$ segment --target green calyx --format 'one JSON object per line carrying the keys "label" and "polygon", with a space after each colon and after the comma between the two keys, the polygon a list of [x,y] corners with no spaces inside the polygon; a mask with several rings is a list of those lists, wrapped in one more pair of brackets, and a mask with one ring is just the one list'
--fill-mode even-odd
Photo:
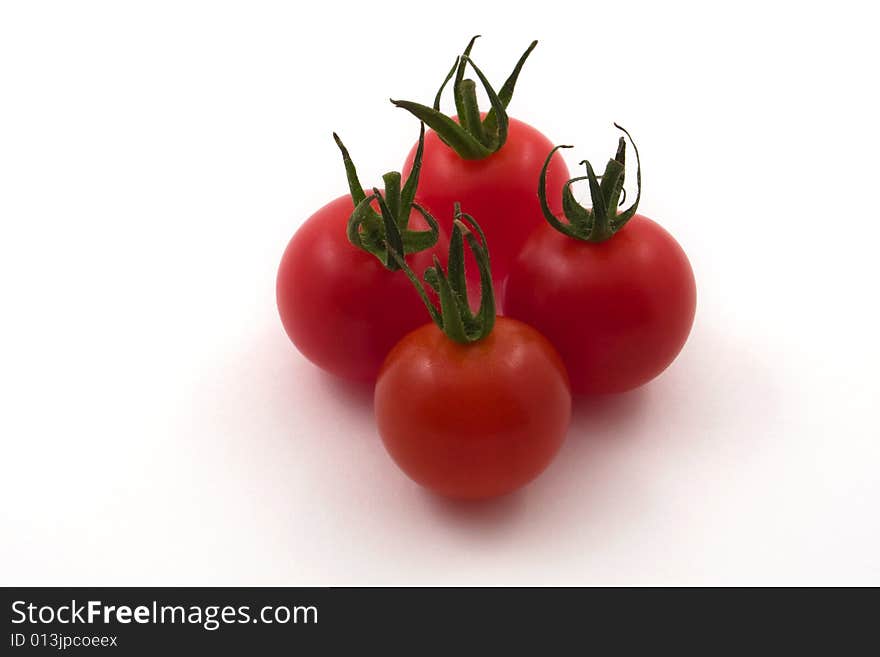
{"label": "green calyx", "polygon": [[[336,133],[333,137],[342,154],[351,196],[355,206],[347,225],[347,237],[353,245],[377,257],[388,270],[398,270],[400,266],[393,253],[411,254],[425,250],[435,245],[439,237],[439,227],[435,218],[414,200],[420,174],[424,142],[424,123],[420,129],[419,144],[411,172],[405,183],[401,188],[401,174],[397,172],[386,173],[383,177],[385,187],[384,195],[375,187],[369,197],[364,191],[349,153]],[[415,231],[408,229],[410,215],[413,208],[425,218],[429,226],[429,230]],[[379,206],[380,211],[376,212],[371,205],[375,201]],[[386,230],[389,223],[395,227],[393,231]]]}
{"label": "green calyx", "polygon": [[[393,251],[393,257],[408,276],[424,302],[434,322],[450,339],[463,344],[475,343],[490,334],[495,322],[495,300],[488,252],[484,233],[477,222],[469,215],[461,212],[460,205],[456,202],[453,228],[450,242],[447,266],[445,271],[435,255],[433,266],[424,271],[424,279],[439,296],[440,308],[436,308],[417,276],[406,263],[399,250]],[[464,245],[465,241],[475,257],[480,274],[481,290],[480,306],[476,314],[472,313],[469,305],[464,264]],[[394,232],[393,223],[386,219],[388,232]]]}
{"label": "green calyx", "polygon": [[[625,202],[626,196],[624,189],[626,140],[622,135],[619,140],[616,155],[608,161],[604,173],[600,176],[596,175],[590,162],[586,159],[580,163],[586,165],[587,175],[568,180],[563,187],[562,196],[563,213],[568,223],[560,221],[551,211],[547,201],[546,188],[546,173],[553,155],[561,148],[572,148],[567,145],[556,146],[550,153],[545,161],[539,181],[538,194],[544,216],[553,228],[570,237],[589,242],[602,242],[612,237],[636,214],[641,194],[641,174],[638,150],[630,134],[615,122],[614,126],[623,132],[631,143],[636,156],[637,168],[637,195],[633,205],[619,213],[619,203]],[[580,205],[575,199],[571,189],[572,183],[588,179],[593,208],[588,209]]]}
{"label": "green calyx", "polygon": [[[506,109],[511,100],[518,77],[525,61],[538,43],[534,40],[520,58],[509,77],[497,93],[482,72],[470,58],[470,52],[478,35],[472,38],[462,55],[458,57],[438,90],[432,107],[409,101],[390,100],[393,104],[410,112],[434,130],[443,142],[458,153],[463,159],[476,160],[485,158],[499,150],[506,143],[509,121]],[[467,64],[471,66],[487,94],[492,108],[481,121],[476,95],[476,82],[464,77]],[[443,91],[454,74],[453,93],[458,118],[458,122],[440,112],[440,102]]]}

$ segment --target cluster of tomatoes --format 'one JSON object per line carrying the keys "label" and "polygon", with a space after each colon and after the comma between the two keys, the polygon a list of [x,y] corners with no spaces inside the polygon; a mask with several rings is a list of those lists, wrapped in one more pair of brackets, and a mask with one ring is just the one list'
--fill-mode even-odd
{"label": "cluster of tomatoes", "polygon": [[[363,187],[345,145],[334,135],[343,158],[350,191],[313,214],[294,235],[282,257],[277,280],[277,301],[283,325],[294,344],[311,362],[340,377],[375,383],[374,402],[379,433],[393,460],[416,482],[440,494],[458,498],[486,498],[522,487],[544,470],[560,448],[569,426],[573,396],[618,393],[636,388],[660,374],[678,354],[688,337],[695,313],[695,282],[688,259],[676,241],[658,224],[636,213],[642,189],[637,149],[623,127],[615,155],[598,176],[586,160],[586,175],[572,179],[558,149],[533,127],[509,117],[507,111],[519,73],[536,42],[531,44],[497,93],[471,59],[472,40],[448,74],[432,106],[406,101],[391,101],[421,120],[420,136],[400,172],[385,174],[383,189]],[[627,137],[636,157],[638,194],[623,211]],[[451,118],[439,112],[441,93],[451,80],[457,115]],[[478,111],[475,81],[464,76],[470,66],[492,104],[487,113]],[[591,198],[590,208],[577,203],[571,185],[586,180]]]}

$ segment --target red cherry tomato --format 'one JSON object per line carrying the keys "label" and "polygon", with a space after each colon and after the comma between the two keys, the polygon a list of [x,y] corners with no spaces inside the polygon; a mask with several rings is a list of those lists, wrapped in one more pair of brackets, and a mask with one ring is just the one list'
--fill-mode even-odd
{"label": "red cherry tomato", "polygon": [[434,324],[426,325],[407,335],[391,352],[380,372],[375,389],[375,411],[381,439],[394,460],[411,479],[433,491],[452,498],[479,499],[508,493],[528,483],[547,467],[563,442],[570,418],[571,398],[565,367],[551,344],[533,328],[515,320],[498,317],[490,334],[475,343],[464,344],[451,340]]}
{"label": "red cherry tomato", "polygon": [[[386,355],[402,337],[425,322],[425,308],[402,270],[390,271],[374,256],[352,245],[346,235],[346,224],[355,207],[350,195],[336,199],[319,210],[302,225],[290,241],[282,257],[276,281],[277,304],[284,328],[295,345],[310,361],[329,372],[347,379],[373,381]],[[431,265],[434,248],[406,256],[412,267],[422,271]],[[410,223],[414,229],[425,229],[429,226],[419,213],[412,211]]]}
{"label": "red cherry tomato", "polygon": [[[462,209],[473,216],[484,230],[492,252],[492,276],[499,290],[507,275],[510,264],[530,234],[543,220],[535,189],[546,155],[554,146],[542,133],[525,123],[510,117],[507,140],[499,150],[483,159],[465,160],[440,140],[436,132],[430,131],[426,134],[419,188],[419,199],[432,209],[442,228],[449,234],[454,203],[460,202]],[[561,189],[570,176],[567,166],[561,155],[556,154],[551,161],[547,173],[547,186],[551,208],[561,212]],[[404,175],[409,175],[418,145],[411,149],[404,165]],[[474,282],[476,269],[469,258],[468,278]]]}
{"label": "red cherry tomato", "polygon": [[512,266],[505,293],[504,306],[506,314],[530,324],[543,333],[559,351],[567,367],[573,391],[581,394],[614,393],[633,389],[656,377],[674,360],[686,341],[695,315],[696,293],[694,276],[686,255],[671,235],[650,219],[636,214],[609,240],[595,243],[573,239],[545,224],[534,232]]}

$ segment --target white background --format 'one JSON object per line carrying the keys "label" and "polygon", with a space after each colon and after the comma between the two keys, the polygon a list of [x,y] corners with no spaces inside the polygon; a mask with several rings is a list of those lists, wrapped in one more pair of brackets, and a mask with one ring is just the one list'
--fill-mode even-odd
{"label": "white background", "polygon": [[[858,3],[739,3],[728,10],[709,3],[533,3],[531,7],[447,2],[430,11],[417,3],[211,3],[6,2],[0,10],[0,437],[0,580],[6,585],[673,584],[880,584],[880,481],[878,269],[876,23]],[[387,103],[390,96],[429,102],[455,56],[474,33],[483,33],[473,57],[498,85],[532,37],[541,41],[521,76],[510,114],[577,148],[567,154],[572,171],[584,156],[602,163],[615,149],[615,119],[633,132],[643,156],[643,211],[673,232],[690,256],[700,291],[695,329],[679,360],[662,376],[637,393],[578,405],[568,443],[544,476],[518,494],[482,505],[459,505],[436,499],[409,482],[386,457],[373,425],[370,392],[338,382],[306,363],[283,334],[274,304],[274,274],[282,250],[300,222],[347,187],[330,131],[339,130],[368,184],[400,165],[418,130],[413,118]]]}

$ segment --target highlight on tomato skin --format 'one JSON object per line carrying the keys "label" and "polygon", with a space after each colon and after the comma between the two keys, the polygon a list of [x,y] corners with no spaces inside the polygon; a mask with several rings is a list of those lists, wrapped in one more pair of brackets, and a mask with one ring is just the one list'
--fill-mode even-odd
{"label": "highlight on tomato skin", "polygon": [[390,353],[380,373],[375,390],[375,410],[378,429],[386,449],[400,468],[415,482],[443,496],[462,499],[479,499],[503,495],[526,485],[547,468],[563,443],[571,417],[571,397],[565,367],[550,343],[534,329],[516,320],[499,317],[490,335],[474,344],[462,345],[451,340],[434,324],[426,325],[406,336]]}
{"label": "highlight on tomato skin", "polygon": [[[584,161],[588,175],[568,181],[562,193],[568,196],[563,213],[555,213],[547,202],[544,176],[538,183],[538,194],[546,222],[533,232],[512,265],[504,291],[504,313],[534,326],[554,344],[565,362],[574,394],[585,395],[619,393],[637,388],[659,375],[675,360],[689,336],[696,312],[696,283],[688,258],[676,240],[656,222],[636,213],[641,195],[641,171],[638,151],[631,139],[637,162],[638,195],[627,210],[618,211],[623,195],[626,140],[621,136],[616,155],[610,159],[602,176],[597,176],[588,160]],[[575,202],[570,190],[571,182],[588,179],[593,206],[588,210]],[[546,162],[554,155],[559,147],[553,148]]]}

